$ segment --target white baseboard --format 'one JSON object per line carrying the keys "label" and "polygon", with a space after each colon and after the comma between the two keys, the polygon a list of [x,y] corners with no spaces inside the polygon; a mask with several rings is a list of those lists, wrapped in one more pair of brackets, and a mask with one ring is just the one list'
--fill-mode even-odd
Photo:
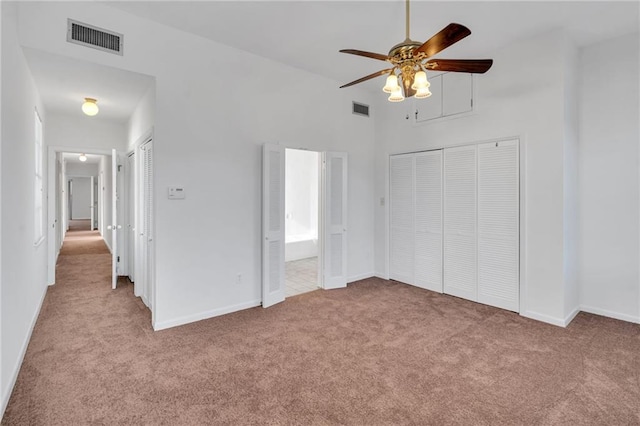
{"label": "white baseboard", "polygon": [[348,278],[347,281],[349,283],[373,277],[376,275],[372,272],[368,272],[370,273],[366,273],[353,276]]}
{"label": "white baseboard", "polygon": [[154,330],[157,331],[166,329],[191,323],[223,315],[234,312],[259,306],[261,305],[261,299],[216,309],[177,318],[170,320],[153,323]]}
{"label": "white baseboard", "polygon": [[597,315],[599,315],[615,319],[640,324],[640,317],[635,317],[631,315],[610,311],[603,309],[589,306],[581,305],[580,309],[585,312]]}
{"label": "white baseboard", "polygon": [[566,319],[558,318],[535,312],[531,311],[520,312],[521,316],[543,322],[561,327],[566,327],[566,322],[565,324]]}
{"label": "white baseboard", "polygon": [[10,397],[16,383],[26,352],[29,343],[34,329],[46,295],[48,287],[48,285],[42,287],[42,294],[36,310],[31,320],[29,330],[23,342],[18,360],[11,374],[11,379],[5,389],[2,389],[2,404],[0,414],[0,420],[1,420],[7,407]]}
{"label": "white baseboard", "polygon": [[581,311],[580,307],[576,307],[564,320],[564,327],[568,326],[571,322]]}
{"label": "white baseboard", "polygon": [[389,280],[389,275],[385,273],[377,272],[375,272],[374,275],[376,277],[385,280]]}
{"label": "white baseboard", "polygon": [[108,249],[110,254],[114,254],[113,253],[111,246],[107,240],[103,237],[102,237],[104,242]]}

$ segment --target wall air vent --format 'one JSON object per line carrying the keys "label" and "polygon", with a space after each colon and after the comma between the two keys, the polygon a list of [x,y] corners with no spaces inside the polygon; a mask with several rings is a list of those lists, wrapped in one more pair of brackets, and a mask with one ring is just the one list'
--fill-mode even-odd
{"label": "wall air vent", "polygon": [[67,38],[68,42],[77,44],[120,55],[123,55],[123,35],[115,32],[104,30],[104,29],[89,25],[70,19],[68,19]]}
{"label": "wall air vent", "polygon": [[358,103],[354,101],[352,104],[353,105],[352,109],[352,113],[358,115],[369,117],[369,106],[364,104]]}

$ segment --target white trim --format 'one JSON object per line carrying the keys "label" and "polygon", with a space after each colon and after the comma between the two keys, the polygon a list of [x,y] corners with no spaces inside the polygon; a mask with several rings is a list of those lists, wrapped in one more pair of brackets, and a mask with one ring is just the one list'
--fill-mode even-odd
{"label": "white trim", "polygon": [[[100,149],[84,148],[49,145],[47,147],[47,177],[46,181],[47,187],[47,208],[46,230],[45,234],[49,240],[47,250],[47,285],[55,285],[55,269],[60,248],[55,246],[57,241],[55,222],[57,213],[55,199],[61,194],[56,194],[56,153],[73,152],[82,151],[89,154],[104,155],[111,155],[111,151],[106,149]],[[62,222],[58,226],[65,226]]]}
{"label": "white trim", "polygon": [[581,305],[579,309],[584,312],[588,313],[607,317],[628,322],[640,324],[640,317],[635,317],[631,315],[624,314],[603,309],[589,306]]}
{"label": "white trim", "polygon": [[347,283],[351,283],[356,281],[363,280],[369,278],[375,277],[377,273],[371,272],[367,272],[369,273],[364,273],[353,276],[347,278]]}
{"label": "white trim", "polygon": [[566,327],[566,322],[565,324],[566,319],[557,318],[531,311],[525,311],[527,312],[520,311],[520,315],[527,318],[543,322],[553,325],[561,327]]}
{"label": "white trim", "polygon": [[12,392],[15,386],[18,376],[20,370],[25,357],[28,345],[30,341],[46,295],[47,294],[48,284],[42,287],[42,294],[37,308],[31,321],[28,333],[26,335],[22,345],[18,359],[17,365],[14,366],[13,372],[11,375],[11,380],[7,383],[7,388],[2,390],[2,404],[0,412],[0,420],[6,409]]}
{"label": "white trim", "polygon": [[215,309],[191,315],[180,317],[170,320],[154,323],[153,326],[154,330],[158,331],[195,322],[231,313],[243,310],[261,306],[261,299],[257,299],[252,301]]}
{"label": "white trim", "polygon": [[520,199],[519,210],[519,276],[520,280],[519,293],[519,309],[521,313],[527,311],[527,256],[526,244],[527,238],[527,219],[526,215],[527,209],[526,201],[527,191],[526,167],[527,161],[527,149],[526,136],[522,135],[516,139],[519,141],[519,195]]}
{"label": "white trim", "polygon": [[569,315],[568,314],[564,321],[565,327],[569,325],[573,320],[581,311],[580,307],[576,307]]}
{"label": "white trim", "polygon": [[377,271],[375,272],[374,272],[373,276],[384,280],[389,280],[389,275],[384,273],[382,273],[378,271]]}

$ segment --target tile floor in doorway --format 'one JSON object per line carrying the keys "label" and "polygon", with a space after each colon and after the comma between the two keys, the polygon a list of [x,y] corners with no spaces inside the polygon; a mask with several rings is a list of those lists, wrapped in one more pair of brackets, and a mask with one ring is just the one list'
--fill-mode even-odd
{"label": "tile floor in doorway", "polygon": [[286,284],[286,289],[285,296],[288,297],[304,293],[318,289],[317,268],[318,257],[313,257],[304,259],[286,262],[285,264]]}

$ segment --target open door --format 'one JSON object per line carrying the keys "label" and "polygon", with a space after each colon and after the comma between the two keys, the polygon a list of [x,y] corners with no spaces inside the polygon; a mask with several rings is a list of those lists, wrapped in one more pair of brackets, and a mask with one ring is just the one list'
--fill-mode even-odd
{"label": "open door", "polygon": [[323,156],[322,181],[321,210],[321,232],[323,232],[323,240],[322,245],[323,255],[322,263],[323,285],[324,289],[332,289],[346,287],[347,283],[347,160],[347,154],[340,152],[325,152]]}
{"label": "open door", "polygon": [[285,238],[284,212],[285,198],[285,147],[274,144],[265,144],[263,151],[263,229],[262,290],[262,304],[265,308],[284,301],[285,297],[285,272],[284,268]]}
{"label": "open door", "polygon": [[117,175],[118,171],[117,160],[117,153],[115,149],[112,149],[111,158],[112,156],[112,173],[111,192],[112,224],[108,228],[112,233],[112,289],[116,289],[116,287],[118,276],[118,244],[117,231],[122,227],[118,223],[117,211],[118,213],[117,204]]}

